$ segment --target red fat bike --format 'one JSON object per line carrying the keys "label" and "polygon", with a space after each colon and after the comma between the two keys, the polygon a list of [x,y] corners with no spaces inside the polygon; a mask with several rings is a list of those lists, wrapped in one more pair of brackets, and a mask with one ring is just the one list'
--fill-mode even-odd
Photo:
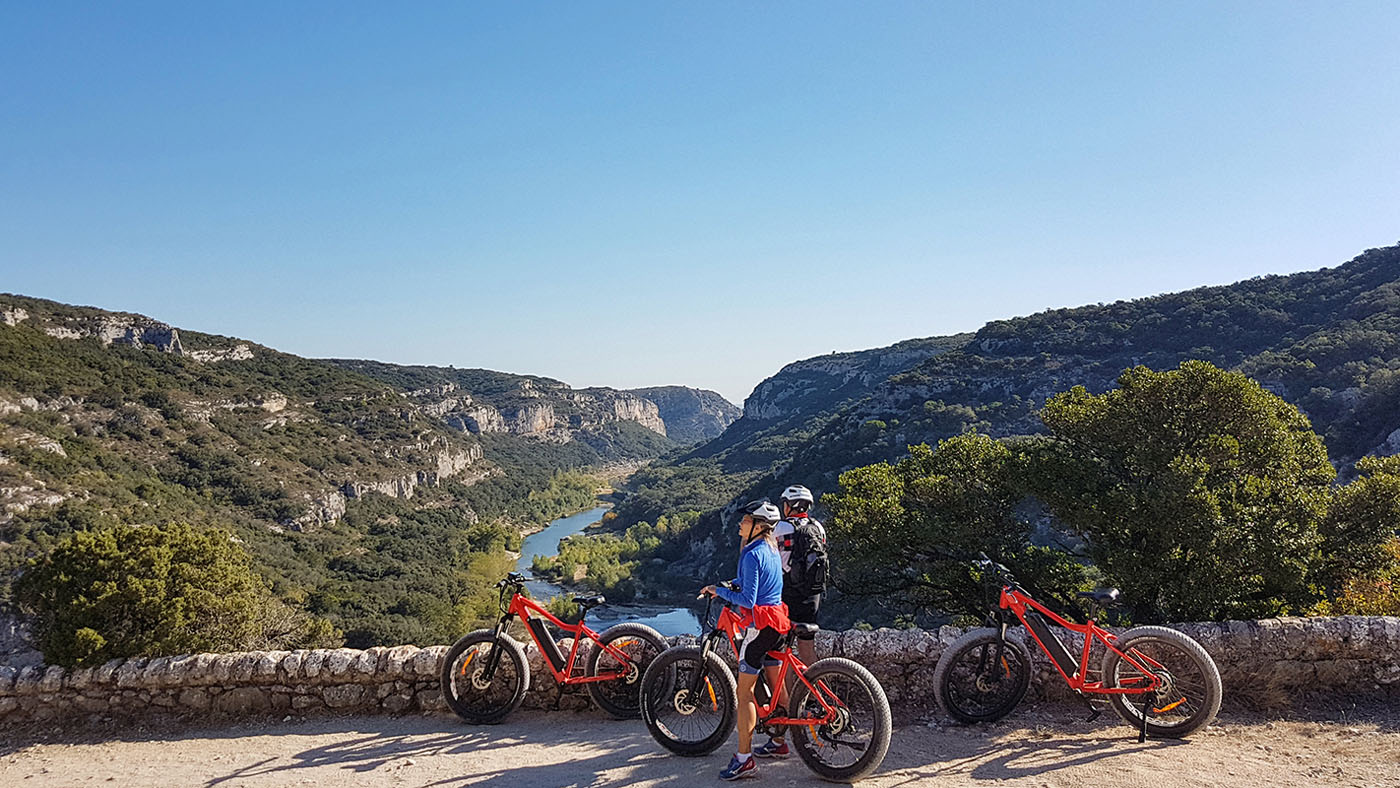
{"label": "red fat bike", "polygon": [[[792,686],[787,709],[778,704],[767,684],[766,670],[760,676],[755,689],[758,712],[757,732],[773,735],[789,734],[801,761],[818,776],[832,781],[855,782],[878,768],[889,748],[892,724],[889,704],[882,686],[864,667],[848,659],[831,657],[806,665],[792,652],[793,638],[800,632],[816,633],[817,625],[796,623],[778,649],[766,655],[779,661],[779,687],[786,681]],[[682,756],[708,755],[723,744],[734,728],[737,715],[737,690],[734,675],[719,653],[730,652],[739,659],[735,637],[749,626],[749,618],[721,599],[722,607],[716,623],[702,637],[699,646],[675,646],[664,652],[648,666],[641,683],[641,714],[650,733],[665,749]],[[711,608],[718,597],[711,596],[702,621],[709,626]],[[731,649],[721,649],[726,638]]]}
{"label": "red fat bike", "polygon": [[[998,607],[989,619],[996,627],[971,630],[948,647],[934,673],[934,689],[939,704],[952,718],[965,723],[994,721],[1008,715],[1028,691],[1032,668],[1030,650],[1022,640],[1008,636],[1008,627],[1017,618],[1066,682],[1090,706],[1093,720],[1101,712],[1090,700],[1102,696],[1122,719],[1139,729],[1139,742],[1150,736],[1182,738],[1213,721],[1221,705],[1222,687],[1218,667],[1196,640],[1176,630],[1155,626],[1136,627],[1116,636],[1096,625],[1092,612],[1086,624],[1074,624],[1031,598],[1005,566],[992,562],[983,554],[974,566],[1001,586]],[[1095,612],[1118,598],[1117,588],[1080,593]],[[1051,623],[1082,636],[1083,644],[1077,659],[1050,627]],[[1096,679],[1090,668],[1090,654],[1096,642],[1105,650]]]}
{"label": "red fat bike", "polygon": [[[501,615],[495,628],[474,631],[458,640],[445,654],[440,675],[443,696],[453,711],[468,722],[482,724],[497,723],[520,705],[530,685],[529,665],[523,645],[505,631],[516,616],[523,621],[559,685],[585,684],[596,704],[615,717],[626,719],[638,717],[638,685],[647,665],[666,648],[666,640],[653,628],[637,623],[620,623],[598,634],[582,622],[588,610],[605,602],[603,596],[576,596],[573,601],[581,607],[578,623],[563,622],[522,593],[525,577],[514,571],[497,584]],[[574,637],[566,658],[547,626],[546,621]],[[586,641],[593,644],[579,666],[581,647]]]}

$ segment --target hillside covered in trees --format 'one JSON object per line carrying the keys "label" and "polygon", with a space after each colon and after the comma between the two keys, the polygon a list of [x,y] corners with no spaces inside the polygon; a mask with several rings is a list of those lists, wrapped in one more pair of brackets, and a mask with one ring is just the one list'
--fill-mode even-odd
{"label": "hillside covered in trees", "polygon": [[1338,267],[1113,303],[1055,310],[990,323],[971,335],[908,341],[887,348],[799,361],[760,384],[745,404],[745,414],[718,438],[673,461],[643,469],[629,483],[630,496],[618,509],[618,527],[690,510],[703,513],[676,544],[660,548],[673,571],[701,579],[721,570],[730,529],[720,527],[720,510],[738,500],[775,495],[789,483],[804,483],[819,494],[835,491],[842,471],[905,457],[909,445],[927,444],[972,431],[995,437],[1043,434],[1039,413],[1049,398],[1079,385],[1095,395],[1111,389],[1123,371],[1140,365],[1164,371],[1194,359],[1244,373],[1301,410],[1321,437],[1343,481],[1354,476],[1353,464],[1363,456],[1400,454],[1400,248],[1373,249]]}
{"label": "hillside covered in trees", "polygon": [[653,458],[675,448],[655,402],[614,389],[573,389],[557,380],[481,370],[399,366],[366,361],[323,361],[293,356],[248,341],[177,329],[148,317],[0,294],[0,603],[8,603],[12,579],[26,563],[75,530],[179,523],[226,532],[250,554],[253,567],[281,600],[333,623],[352,645],[446,642],[480,615],[484,590],[508,569],[521,529],[591,504],[598,481],[577,471]]}

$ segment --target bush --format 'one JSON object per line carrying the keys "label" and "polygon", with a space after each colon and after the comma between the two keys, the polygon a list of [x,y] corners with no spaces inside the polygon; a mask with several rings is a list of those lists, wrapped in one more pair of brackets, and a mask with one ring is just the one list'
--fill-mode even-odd
{"label": "bush", "polygon": [[47,555],[31,561],[14,588],[21,609],[32,617],[32,630],[47,662],[67,666],[95,665],[114,658],[324,644],[338,640],[326,622],[309,619],[273,597],[264,581],[252,572],[248,554],[224,532],[176,524],[163,527],[126,525],[76,532],[59,541]]}
{"label": "bush", "polygon": [[910,447],[910,456],[893,465],[882,463],[851,470],[840,476],[840,492],[824,496],[821,502],[831,510],[830,534],[836,585],[845,594],[880,597],[891,607],[917,614],[956,613],[983,616],[989,608],[982,584],[971,570],[970,562],[981,550],[1008,564],[1025,583],[1047,597],[1065,599],[1084,582],[1084,569],[1064,555],[1030,545],[1031,524],[1017,512],[1022,496],[1012,481],[1019,475],[1017,459],[1006,445],[983,435],[971,433],[944,440],[934,451],[926,445]]}
{"label": "bush", "polygon": [[1324,540],[1321,528],[1335,475],[1321,439],[1299,410],[1239,373],[1226,372],[1206,362],[1192,361],[1165,373],[1139,367],[1123,372],[1117,389],[1095,397],[1079,387],[1051,398],[1041,416],[1054,438],[1040,444],[1031,483],[1055,515],[1085,538],[1096,567],[1123,590],[1136,622],[1266,617],[1304,609],[1316,601],[1315,576]]}

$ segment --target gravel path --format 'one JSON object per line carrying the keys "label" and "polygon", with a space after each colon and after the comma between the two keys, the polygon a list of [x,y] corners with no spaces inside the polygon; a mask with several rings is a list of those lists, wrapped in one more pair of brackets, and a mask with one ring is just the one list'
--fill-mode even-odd
{"label": "gravel path", "polygon": [[[521,712],[497,727],[468,727],[446,717],[376,717],[299,719],[201,728],[142,729],[70,734],[46,728],[0,737],[0,785],[7,786],[355,786],[485,786],[495,788],[580,788],[596,786],[718,786],[714,776],[728,759],[729,747],[702,759],[683,759],[663,753],[639,723],[609,721],[593,713]],[[1245,788],[1300,786],[1400,787],[1400,716],[1394,709],[1335,721],[1287,721],[1225,716],[1218,725],[1185,742],[1151,740],[1139,746],[1131,729],[1108,718],[1088,724],[1077,709],[1027,710],[998,725],[969,728],[935,724],[907,724],[897,729],[883,769],[861,786],[1104,786],[1229,786]],[[822,785],[795,759],[762,765],[759,785],[786,786]]]}

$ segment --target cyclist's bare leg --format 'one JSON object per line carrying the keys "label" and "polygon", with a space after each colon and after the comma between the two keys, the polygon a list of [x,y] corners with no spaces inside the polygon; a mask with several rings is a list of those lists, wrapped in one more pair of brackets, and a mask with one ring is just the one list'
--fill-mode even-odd
{"label": "cyclist's bare leg", "polygon": [[[764,671],[767,684],[775,692],[774,705],[775,710],[779,705],[785,710],[787,706],[788,690],[785,681],[780,681],[780,675],[782,668],[781,664],[765,666]],[[775,741],[783,741],[782,734],[770,738]]]}
{"label": "cyclist's bare leg", "polygon": [[757,722],[758,716],[754,692],[758,674],[740,673],[738,677],[737,694],[737,710],[738,754],[747,755],[751,753],[752,741],[752,734]]}

